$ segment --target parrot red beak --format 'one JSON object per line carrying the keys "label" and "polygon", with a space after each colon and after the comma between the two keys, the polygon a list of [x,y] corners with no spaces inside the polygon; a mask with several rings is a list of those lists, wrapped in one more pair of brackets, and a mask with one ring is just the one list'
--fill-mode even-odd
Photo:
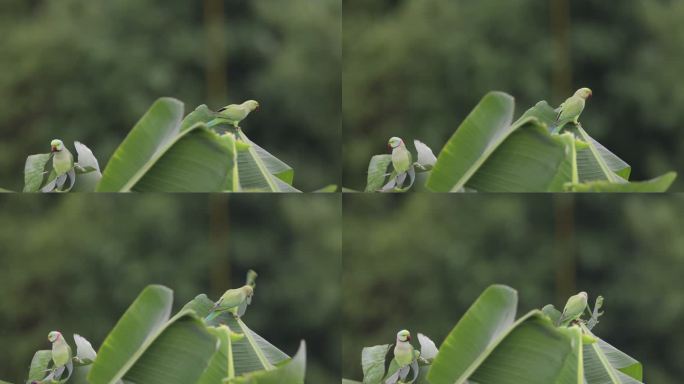
{"label": "parrot red beak", "polygon": [[51,152],[56,152],[58,151],[56,147],[57,146],[51,146]]}
{"label": "parrot red beak", "polygon": [[393,149],[389,143],[388,142],[387,147],[388,151],[392,151],[392,149]]}
{"label": "parrot red beak", "polygon": [[412,338],[411,337],[409,334],[407,337],[407,341],[409,341],[410,342]]}

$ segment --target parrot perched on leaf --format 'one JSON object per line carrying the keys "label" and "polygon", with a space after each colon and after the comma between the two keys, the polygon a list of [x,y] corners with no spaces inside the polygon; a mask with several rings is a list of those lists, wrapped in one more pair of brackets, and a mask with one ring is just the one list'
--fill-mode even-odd
{"label": "parrot perched on leaf", "polygon": [[415,357],[414,348],[410,342],[411,338],[410,332],[407,330],[402,330],[397,333],[396,339],[396,343],[394,349],[394,357],[398,364],[400,368],[408,366],[414,361]]}
{"label": "parrot perched on leaf", "polygon": [[259,109],[259,103],[254,100],[248,100],[240,104],[234,104],[228,105],[218,110],[217,116],[221,118],[226,120],[234,126],[234,127],[239,128],[238,124],[248,116],[252,112]]}
{"label": "parrot perched on leaf", "polygon": [[69,150],[65,147],[62,141],[58,139],[51,140],[51,151],[53,154],[53,168],[57,175],[60,176],[68,173],[74,166],[74,160],[73,156]]}
{"label": "parrot perched on leaf", "polygon": [[567,99],[560,105],[558,114],[556,120],[557,125],[553,132],[557,134],[565,124],[572,122],[576,125],[579,125],[578,119],[584,108],[587,99],[592,96],[592,91],[588,88],[581,88],[575,92],[574,95]]}
{"label": "parrot perched on leaf", "polygon": [[239,288],[227,290],[216,303],[215,303],[205,321],[210,321],[225,312],[230,312],[236,317],[241,317],[244,313],[247,307],[251,302],[253,296],[254,290],[251,285],[245,285]]}
{"label": "parrot perched on leaf", "polygon": [[401,138],[395,137],[389,138],[388,145],[392,152],[392,158],[391,156],[393,167],[397,174],[408,172],[409,169],[412,163],[412,157],[410,152]]}
{"label": "parrot perched on leaf", "polygon": [[72,352],[70,347],[66,341],[61,333],[57,331],[53,331],[48,334],[48,339],[52,344],[52,359],[54,363],[55,367],[62,367],[66,365],[71,362],[72,358]]}
{"label": "parrot perched on leaf", "polygon": [[566,326],[572,322],[579,319],[587,308],[588,302],[588,294],[585,292],[582,292],[570,297],[567,302],[563,311],[558,321],[558,325],[562,326]]}
{"label": "parrot perched on leaf", "polygon": [[391,159],[393,167],[393,177],[384,185],[380,191],[385,192],[403,188],[407,175],[410,179],[410,185],[405,188],[410,188],[415,180],[415,171],[411,153],[410,152],[401,138],[393,137],[388,140],[388,147],[392,150]]}
{"label": "parrot perched on leaf", "polygon": [[410,332],[407,330],[400,330],[397,334],[394,350],[394,359],[396,362],[398,367],[397,371],[386,379],[384,384],[389,384],[404,383],[411,370],[413,370],[413,380],[409,381],[412,382],[419,376],[419,369],[417,359],[420,353],[416,351],[410,342],[411,338]]}

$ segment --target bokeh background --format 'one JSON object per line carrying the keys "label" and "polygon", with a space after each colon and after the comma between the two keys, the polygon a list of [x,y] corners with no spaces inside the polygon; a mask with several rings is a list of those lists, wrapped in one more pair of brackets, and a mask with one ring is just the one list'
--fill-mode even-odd
{"label": "bokeh background", "polygon": [[[516,117],[541,99],[557,105],[582,86],[590,86],[594,94],[582,116],[583,125],[590,134],[633,166],[633,180],[649,179],[671,170],[684,171],[684,78],[681,74],[684,62],[684,2],[673,0],[621,0],[620,5],[600,0],[519,0],[511,1],[423,0],[345,0],[344,4],[343,79],[344,185],[358,190],[364,187],[368,162],[373,154],[386,153],[386,142],[390,136],[402,136],[408,143],[419,138],[438,152],[469,112],[489,90],[504,91],[516,97]],[[684,190],[684,181],[680,177],[671,190]]]}
{"label": "bokeh background", "polygon": [[165,285],[174,290],[174,311],[199,294],[206,293],[215,300],[228,288],[242,285],[249,267],[259,272],[257,292],[243,320],[255,331],[289,354],[295,353],[302,339],[307,341],[307,383],[339,383],[340,371],[340,304],[341,226],[340,197],[331,195],[287,196],[268,198],[245,195],[234,197],[197,195],[193,196],[149,195],[34,197],[4,195],[0,200],[0,298],[0,379],[23,383],[34,351],[50,347],[46,338],[49,331],[59,329],[70,336],[76,332],[88,338],[96,349],[126,309],[146,285],[155,283]]}
{"label": "bokeh background", "polygon": [[436,195],[427,200],[424,194],[400,196],[363,196],[350,194],[344,196],[343,243],[343,375],[348,378],[361,379],[361,351],[363,347],[394,342],[396,331],[405,328],[428,335],[439,345],[475,299],[491,284],[505,284],[519,290],[519,315],[549,303],[562,307],[569,296],[585,289],[593,299],[599,294],[605,297],[605,313],[595,331],[600,337],[643,362],[646,383],[676,384],[684,377],[684,331],[681,326],[684,319],[684,236],[684,197],[676,195],[650,196],[524,196],[502,195],[495,198],[468,194],[457,199],[444,195]]}
{"label": "bokeh background", "polygon": [[23,184],[23,165],[28,154],[48,152],[51,138],[62,138],[71,149],[74,139],[89,145],[103,167],[116,147],[157,97],[170,96],[184,101],[187,113],[202,103],[215,110],[227,104],[257,98],[262,108],[242,124],[249,137],[295,169],[295,186],[307,192],[331,183],[339,184],[341,169],[341,2],[337,0],[266,0],[252,1],[230,0],[169,0],[97,2],[82,0],[46,1],[3,0],[0,4],[0,173],[0,186],[19,191]]}

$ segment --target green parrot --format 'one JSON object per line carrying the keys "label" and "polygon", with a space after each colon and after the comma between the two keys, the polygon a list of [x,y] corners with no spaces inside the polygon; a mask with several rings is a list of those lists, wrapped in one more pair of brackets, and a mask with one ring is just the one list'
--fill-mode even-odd
{"label": "green parrot", "polygon": [[417,378],[419,374],[419,369],[417,359],[420,354],[411,344],[411,336],[409,330],[400,330],[397,334],[394,350],[394,360],[396,361],[398,368],[396,372],[385,380],[385,384],[405,383],[410,372],[413,371],[413,378],[410,382],[414,382]]}
{"label": "green parrot", "polygon": [[74,168],[74,160],[73,156],[69,150],[65,147],[62,141],[58,139],[51,140],[51,151],[53,154],[53,166],[54,170],[58,176],[64,175]]}
{"label": "green parrot", "polygon": [[587,99],[592,96],[592,91],[588,88],[580,88],[573,95],[560,105],[556,121],[558,125],[554,128],[554,133],[558,133],[565,124],[572,122],[576,125],[579,125],[578,119],[584,108]]}
{"label": "green parrot", "polygon": [[205,319],[205,321],[210,321],[225,312],[230,312],[236,317],[241,317],[244,313],[247,307],[251,302],[253,296],[254,290],[252,286],[248,284],[236,289],[227,290],[213,306],[210,313]]}
{"label": "green parrot", "polygon": [[410,342],[411,338],[410,332],[407,330],[402,330],[397,333],[396,339],[396,343],[394,349],[394,357],[398,364],[400,368],[402,368],[411,365],[415,358],[414,348]]}
{"label": "green parrot", "polygon": [[217,116],[226,120],[234,126],[234,127],[239,128],[238,124],[248,116],[251,112],[259,109],[259,103],[254,100],[248,100],[240,104],[234,104],[228,105],[218,110]]}
{"label": "green parrot", "polygon": [[587,308],[588,302],[588,294],[585,292],[582,292],[570,297],[567,302],[563,311],[558,321],[558,325],[563,326],[567,326],[572,322],[579,319],[584,312]]}
{"label": "green parrot", "polygon": [[402,139],[397,137],[393,137],[389,139],[388,144],[389,147],[392,151],[392,163],[395,170],[397,174],[408,172],[411,166],[412,162],[412,157],[410,151],[406,147]]}
{"label": "green parrot", "polygon": [[72,352],[70,347],[66,341],[61,333],[57,331],[53,331],[48,334],[48,339],[52,344],[52,359],[56,368],[65,366],[71,362],[72,358]]}

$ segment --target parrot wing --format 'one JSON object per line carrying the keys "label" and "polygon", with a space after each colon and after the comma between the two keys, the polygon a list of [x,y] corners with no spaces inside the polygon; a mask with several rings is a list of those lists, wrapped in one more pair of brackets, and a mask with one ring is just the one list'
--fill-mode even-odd
{"label": "parrot wing", "polygon": [[392,154],[392,161],[394,168],[398,173],[407,172],[412,163],[412,158],[411,154],[408,149],[403,146],[395,149]]}
{"label": "parrot wing", "polygon": [[240,317],[242,317],[246,311],[248,305],[249,305],[248,301],[252,301],[248,299],[249,300],[246,300],[238,306],[237,312],[237,316]]}
{"label": "parrot wing", "polygon": [[240,121],[244,119],[247,114],[245,108],[239,105],[233,104],[220,109],[218,112],[220,117],[226,118],[232,121]]}
{"label": "parrot wing", "polygon": [[240,305],[243,300],[242,293],[239,289],[232,289],[225,292],[216,304],[214,309],[221,311],[230,309]]}
{"label": "parrot wing", "polygon": [[581,113],[584,107],[584,101],[579,97],[572,97],[568,99],[563,103],[563,107],[560,112],[558,116],[558,122],[566,119],[572,120]]}

